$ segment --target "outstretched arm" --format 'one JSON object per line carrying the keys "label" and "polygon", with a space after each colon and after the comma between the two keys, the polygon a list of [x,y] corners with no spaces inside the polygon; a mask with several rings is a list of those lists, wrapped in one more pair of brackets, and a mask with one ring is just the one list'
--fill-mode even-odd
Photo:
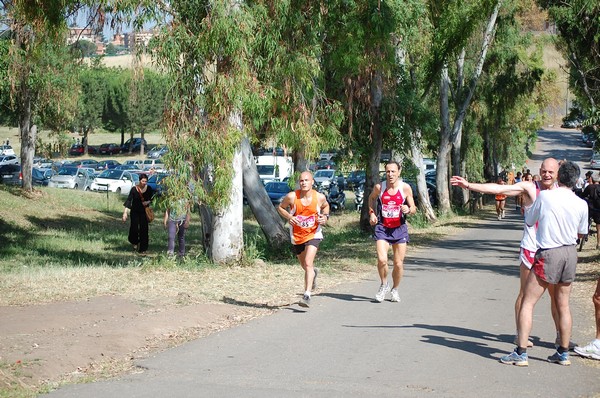
{"label": "outstretched arm", "polygon": [[521,182],[511,185],[504,185],[493,183],[470,183],[465,178],[458,176],[452,176],[450,180],[451,185],[456,186],[473,191],[488,194],[503,194],[509,196],[516,196],[527,191],[527,187],[530,182]]}

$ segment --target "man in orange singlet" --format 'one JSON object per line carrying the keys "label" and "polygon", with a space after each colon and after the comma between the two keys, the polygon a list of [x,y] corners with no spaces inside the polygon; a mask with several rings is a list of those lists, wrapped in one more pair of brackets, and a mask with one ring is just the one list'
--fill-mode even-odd
{"label": "man in orange singlet", "polygon": [[300,188],[287,194],[277,209],[280,215],[289,222],[291,239],[293,250],[305,272],[304,284],[305,292],[299,304],[304,307],[310,307],[311,291],[316,288],[316,279],[318,271],[314,266],[314,261],[320,242],[323,238],[321,227],[329,219],[329,205],[324,195],[312,189],[314,181],[311,172],[306,171],[300,174],[299,184]]}
{"label": "man in orange singlet", "polygon": [[[375,298],[378,303],[384,301],[386,294],[391,291],[391,302],[400,302],[400,297],[397,289],[403,274],[403,263],[409,239],[406,219],[407,215],[416,213],[416,208],[411,187],[400,179],[401,165],[396,161],[391,161],[385,165],[386,180],[374,186],[368,200],[370,224],[375,227],[374,236],[376,240],[377,256],[377,266],[381,284]],[[388,251],[391,244],[393,252],[393,265],[392,280],[393,284],[391,290],[387,281],[388,267]]]}

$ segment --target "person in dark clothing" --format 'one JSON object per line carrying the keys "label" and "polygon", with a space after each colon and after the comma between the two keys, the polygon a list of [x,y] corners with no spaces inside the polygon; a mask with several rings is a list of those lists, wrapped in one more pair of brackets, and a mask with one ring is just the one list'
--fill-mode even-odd
{"label": "person in dark clothing", "polygon": [[[592,183],[586,187],[580,197],[585,200],[588,204],[589,217],[593,220],[596,225],[600,224],[600,175],[597,173],[591,175]],[[597,242],[596,249],[600,249],[600,234],[597,233]]]}
{"label": "person in dark clothing", "polygon": [[131,223],[129,231],[128,240],[133,246],[133,248],[141,254],[146,254],[149,242],[149,236],[148,232],[149,223],[146,214],[145,208],[150,205],[155,192],[151,187],[147,185],[148,177],[146,174],[140,174],[139,184],[132,188],[124,204],[123,222],[126,222],[129,214],[131,218]]}

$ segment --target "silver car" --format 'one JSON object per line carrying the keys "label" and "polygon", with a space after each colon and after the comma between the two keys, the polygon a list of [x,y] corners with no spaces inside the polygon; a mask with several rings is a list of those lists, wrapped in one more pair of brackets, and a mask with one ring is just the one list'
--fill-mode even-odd
{"label": "silver car", "polygon": [[58,173],[51,177],[48,183],[48,187],[78,189],[88,191],[95,177],[94,169],[89,168],[79,167],[63,167],[58,170]]}

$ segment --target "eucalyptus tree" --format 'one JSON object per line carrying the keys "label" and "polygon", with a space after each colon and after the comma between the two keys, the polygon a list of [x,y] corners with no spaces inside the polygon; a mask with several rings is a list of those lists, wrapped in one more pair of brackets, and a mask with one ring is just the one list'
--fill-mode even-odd
{"label": "eucalyptus tree", "polygon": [[[75,2],[49,0],[35,3],[3,0],[0,9],[10,40],[8,71],[7,77],[10,90],[10,104],[20,131],[21,145],[21,161],[23,176],[23,188],[29,191],[33,189],[31,174],[38,124],[46,106],[53,106],[55,112],[49,112],[56,115],[71,108],[76,82],[76,75],[71,68],[73,64],[65,49],[65,42],[66,16],[80,5]],[[49,125],[55,121],[48,120]]]}
{"label": "eucalyptus tree", "polygon": [[[543,38],[524,32],[518,18],[513,18],[508,16],[499,20],[496,42],[490,53],[480,84],[477,103],[473,112],[478,128],[470,129],[469,134],[477,134],[480,130],[483,139],[480,147],[475,149],[483,163],[484,174],[478,177],[488,180],[497,178],[498,165],[506,168],[524,166],[528,157],[527,148],[528,144],[534,141],[536,132],[543,123],[546,109],[550,102],[552,89],[555,85],[555,75],[545,69],[543,61]],[[469,173],[478,174],[472,167]]]}
{"label": "eucalyptus tree", "polygon": [[[443,213],[451,212],[448,177],[449,165],[453,174],[460,174],[460,159],[463,124],[484,66],[489,47],[492,43],[498,15],[502,4],[501,0],[483,1],[453,2],[443,1],[429,1],[429,16],[434,30],[431,50],[434,54],[428,66],[430,80],[437,78],[439,85],[440,135],[439,148],[437,154],[436,181],[439,211]],[[479,45],[470,47],[476,50],[475,54],[467,54],[467,45],[473,36],[478,37]],[[450,68],[451,61],[454,67],[452,76]]]}
{"label": "eucalyptus tree", "polygon": [[[129,88],[129,103],[127,107],[129,113],[126,119],[129,121],[128,126],[131,133],[140,133],[142,139],[144,139],[146,133],[157,129],[161,126],[166,105],[166,100],[167,90],[169,86],[169,79],[167,75],[153,71],[149,69],[141,69],[132,72]],[[140,155],[144,154],[145,149],[142,141],[140,149]],[[130,145],[130,152],[132,148]]]}
{"label": "eucalyptus tree", "polygon": [[90,67],[83,67],[79,74],[79,87],[77,111],[73,123],[76,130],[83,135],[84,152],[87,154],[88,149],[89,135],[95,130],[102,126],[102,115],[105,104],[107,100],[106,79],[106,70],[97,63]]}
{"label": "eucalyptus tree", "polygon": [[[388,2],[358,0],[329,3],[326,24],[326,41],[323,61],[326,72],[328,95],[341,101],[345,107],[345,119],[343,127],[345,134],[345,143],[360,164],[365,165],[366,174],[365,195],[369,195],[374,185],[380,181],[379,169],[381,152],[384,146],[405,152],[407,147],[402,148],[399,125],[403,123],[402,109],[398,109],[397,86],[401,81],[399,73],[404,41],[409,44],[411,33],[408,27],[414,24],[419,2],[392,1]],[[364,205],[360,222],[362,230],[369,230],[368,207]]]}
{"label": "eucalyptus tree", "polygon": [[[558,35],[556,42],[558,48],[568,62],[569,82],[569,88],[576,94],[578,101],[590,109],[590,113],[596,113],[597,105],[600,100],[600,43],[600,7],[597,0],[538,0],[539,4],[547,10],[552,21],[556,24]],[[594,119],[600,119],[598,114]]]}

